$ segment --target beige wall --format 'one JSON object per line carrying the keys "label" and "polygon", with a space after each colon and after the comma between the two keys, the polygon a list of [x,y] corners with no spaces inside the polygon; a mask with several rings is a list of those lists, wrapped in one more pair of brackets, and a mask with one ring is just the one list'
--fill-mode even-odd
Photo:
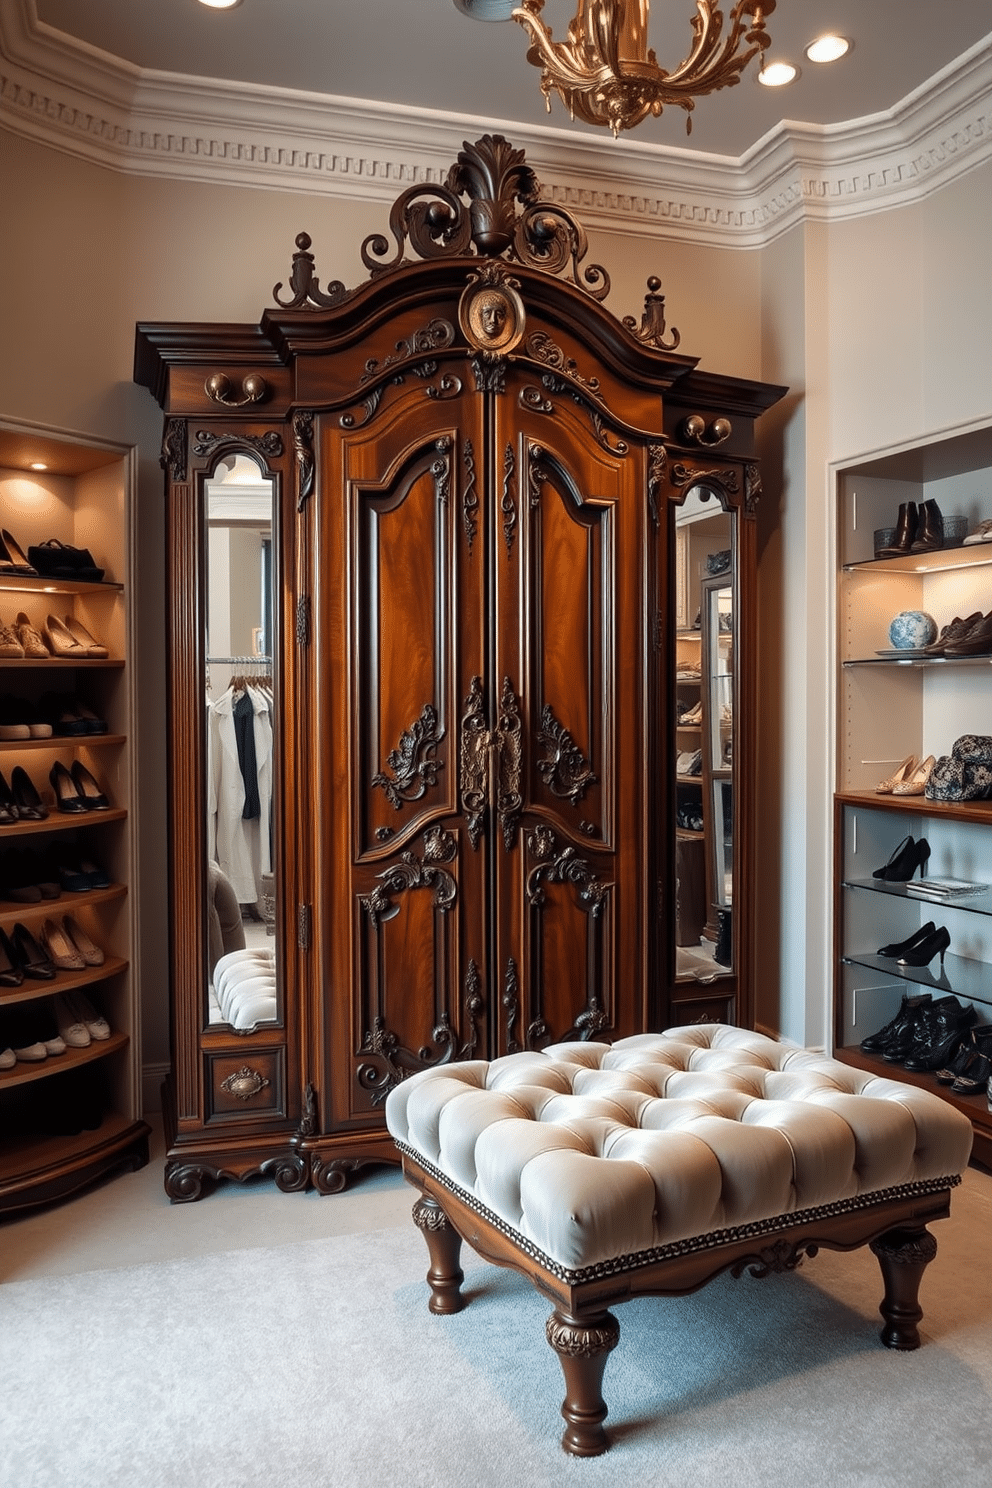
{"label": "beige wall", "polygon": [[[759,1019],[799,1039],[824,1040],[829,987],[830,614],[832,602],[830,461],[930,432],[962,418],[992,417],[992,311],[986,262],[992,231],[992,167],[937,193],[925,204],[847,223],[799,227],[765,250],[736,252],[592,232],[589,260],[603,263],[614,284],[607,305],[619,315],[640,314],[648,275],[660,276],[670,322],[705,369],[790,384],[790,398],[766,420],[761,440],[771,460],[761,516],[761,909],[764,951],[759,990]],[[385,230],[388,213],[378,204],[124,176],[0,133],[0,170],[5,222],[0,304],[6,354],[0,362],[0,413],[136,445],[139,449],[140,714],[138,771],[141,815],[144,1060],[154,1064],[168,1059],[165,912],[163,525],[159,452],[161,414],[148,393],[131,383],[135,321],[232,320],[254,323],[271,300],[273,284],[288,279],[295,234],[311,233],[322,286],[339,277],[350,287],[366,279],[358,248],[367,233]]]}

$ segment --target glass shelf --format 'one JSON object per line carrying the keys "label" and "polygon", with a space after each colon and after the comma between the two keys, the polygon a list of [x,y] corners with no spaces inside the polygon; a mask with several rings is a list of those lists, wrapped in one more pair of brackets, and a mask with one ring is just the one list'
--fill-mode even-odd
{"label": "glass shelf", "polygon": [[938,974],[934,975],[929,966],[917,967],[900,965],[895,959],[867,952],[851,952],[843,957],[843,964],[867,968],[887,979],[911,983],[943,996],[954,995],[966,1002],[979,1002],[987,1009],[992,1001],[992,982],[989,964],[946,952],[943,975],[939,974],[939,958],[935,955],[930,965],[938,966]]}
{"label": "glass shelf", "polygon": [[845,879],[842,886],[846,889],[853,889],[888,895],[931,907],[935,910],[946,908],[962,909],[992,916],[992,885],[986,886],[981,893],[973,893],[954,895],[932,895],[909,891],[904,883],[887,883],[881,880]]}
{"label": "glass shelf", "polygon": [[851,562],[842,566],[842,572],[879,572],[884,571],[907,574],[922,574],[978,567],[992,563],[992,542],[941,549],[925,553],[911,553],[888,558],[876,558]]}

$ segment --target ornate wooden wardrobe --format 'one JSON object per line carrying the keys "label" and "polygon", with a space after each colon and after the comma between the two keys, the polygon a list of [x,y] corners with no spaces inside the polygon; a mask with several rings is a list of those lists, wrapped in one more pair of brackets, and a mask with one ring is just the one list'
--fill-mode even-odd
{"label": "ornate wooden wardrobe", "polygon": [[[584,265],[585,234],[567,212],[545,200],[522,154],[497,136],[464,147],[443,186],[411,186],[394,204],[388,239],[373,235],[361,248],[369,279],[357,289],[321,284],[306,234],[259,325],[139,325],[135,375],[164,406],[170,589],[173,1073],[166,1090],[167,1190],[174,1200],[197,1198],[209,1180],[270,1171],[283,1189],[337,1190],[359,1164],[393,1159],[381,1111],[388,1089],[414,1071],[440,1061],[486,1058],[563,1040],[606,1039],[703,1018],[748,1022],[751,1006],[755,505],[761,487],[753,449],[753,421],[784,389],[696,372],[694,359],[677,353],[652,279],[640,322],[606,311],[607,273]],[[213,786],[203,707],[218,630],[208,611],[216,481],[247,460],[272,492],[270,619],[256,632],[272,661],[272,785],[268,944],[276,991],[275,1012],[244,1027],[217,1014],[208,949],[208,817]],[[676,943],[677,837],[676,565],[685,559],[675,514],[687,504],[721,515],[721,546],[732,553],[729,620],[736,663],[726,706],[733,719],[733,829],[714,845],[736,888],[732,958],[685,969]]]}

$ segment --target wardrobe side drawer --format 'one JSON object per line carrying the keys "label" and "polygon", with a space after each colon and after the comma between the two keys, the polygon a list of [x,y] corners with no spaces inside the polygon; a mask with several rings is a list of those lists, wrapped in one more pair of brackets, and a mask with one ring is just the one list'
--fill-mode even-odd
{"label": "wardrobe side drawer", "polygon": [[242,1117],[250,1119],[260,1115],[285,1115],[285,1050],[280,1047],[266,1049],[250,1048],[232,1053],[206,1054],[205,1085],[207,1096],[206,1121],[228,1121]]}

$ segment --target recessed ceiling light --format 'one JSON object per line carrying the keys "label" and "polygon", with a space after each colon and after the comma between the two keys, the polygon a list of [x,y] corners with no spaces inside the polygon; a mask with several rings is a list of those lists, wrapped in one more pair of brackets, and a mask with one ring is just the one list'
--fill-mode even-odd
{"label": "recessed ceiling light", "polygon": [[780,61],[767,63],[757,75],[758,81],[766,87],[779,87],[784,86],[794,81],[799,74],[799,69],[789,63]]}
{"label": "recessed ceiling light", "polygon": [[200,0],[200,3],[211,8],[223,9],[232,8],[241,3],[241,0]]}
{"label": "recessed ceiling light", "polygon": [[30,469],[38,471],[43,471],[48,468],[46,462],[35,461],[30,463]]}
{"label": "recessed ceiling light", "polygon": [[827,34],[816,39],[805,48],[805,56],[814,63],[827,63],[838,59],[846,54],[851,48],[851,41],[841,36],[833,34]]}

